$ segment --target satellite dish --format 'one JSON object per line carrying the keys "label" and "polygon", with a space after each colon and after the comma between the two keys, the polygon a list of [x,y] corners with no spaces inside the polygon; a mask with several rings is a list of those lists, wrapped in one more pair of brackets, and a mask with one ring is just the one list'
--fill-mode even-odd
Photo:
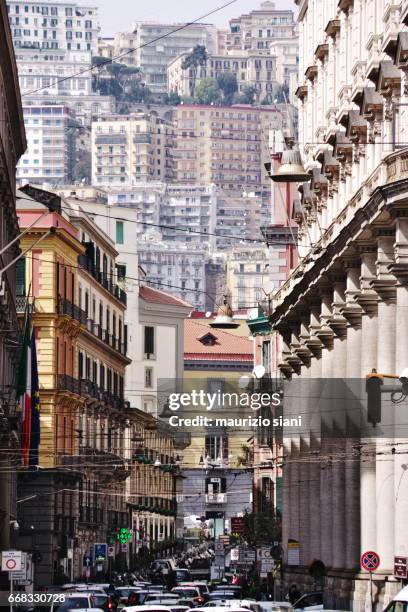
{"label": "satellite dish", "polygon": [[244,375],[239,378],[238,383],[239,388],[244,389],[248,387],[250,383],[251,378],[247,375]]}
{"label": "satellite dish", "polygon": [[262,365],[258,365],[254,368],[253,372],[256,378],[258,379],[262,378],[265,374],[266,370],[264,366]]}
{"label": "satellite dish", "polygon": [[207,311],[205,314],[206,319],[207,318],[211,318],[212,317],[212,313],[211,311]]}

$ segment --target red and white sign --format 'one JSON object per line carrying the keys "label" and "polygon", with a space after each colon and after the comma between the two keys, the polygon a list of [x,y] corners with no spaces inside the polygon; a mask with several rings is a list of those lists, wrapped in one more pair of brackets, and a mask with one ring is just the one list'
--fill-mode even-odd
{"label": "red and white sign", "polygon": [[380,557],[376,552],[372,551],[365,551],[361,556],[360,562],[362,569],[371,572],[375,571],[379,567],[380,563]]}
{"label": "red and white sign", "polygon": [[3,551],[1,554],[1,570],[4,571],[16,572],[21,571],[22,567],[22,551],[12,550],[7,551]]}

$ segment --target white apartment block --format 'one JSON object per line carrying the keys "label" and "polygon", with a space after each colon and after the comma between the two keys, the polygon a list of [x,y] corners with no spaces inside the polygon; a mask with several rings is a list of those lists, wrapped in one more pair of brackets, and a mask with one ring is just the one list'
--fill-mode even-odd
{"label": "white apartment block", "polygon": [[[87,51],[69,51],[62,49],[28,49],[21,47],[16,47],[15,51],[21,92],[26,97],[31,91],[33,96],[75,96],[90,95],[92,91],[92,77],[89,68],[92,55]],[[83,74],[77,74],[86,70]],[[67,78],[75,74],[75,77]]]}
{"label": "white apartment block", "polygon": [[191,304],[194,309],[203,311],[205,309],[206,295],[205,269],[208,251],[205,246],[198,244],[193,245],[182,243],[169,244],[164,242],[158,232],[145,235],[144,239],[138,242],[138,250],[139,264],[146,274],[145,282],[153,287],[171,294]]}
{"label": "white apartment block", "polygon": [[214,185],[189,185],[169,184],[166,188],[165,200],[160,213],[160,222],[164,227],[160,228],[164,241],[169,242],[183,243],[187,246],[192,245],[200,245],[205,246],[211,251],[215,246],[215,232],[218,191]]}
{"label": "white apartment block", "polygon": [[[326,608],[338,606],[360,612],[371,605],[372,597],[370,574],[360,568],[360,557],[364,551],[377,551],[381,565],[372,575],[375,590],[374,610],[384,609],[401,588],[394,569],[395,557],[408,557],[408,488],[406,454],[398,449],[407,445],[406,429],[407,399],[403,391],[397,404],[389,393],[382,393],[382,413],[379,422],[367,417],[366,375],[377,372],[399,376],[408,363],[408,255],[408,86],[408,1],[363,0],[298,0],[300,33],[299,100],[299,142],[305,168],[311,173],[311,180],[301,185],[294,213],[299,226],[301,262],[274,296],[270,324],[282,335],[283,353],[278,366],[287,383],[284,404],[285,414],[299,414],[296,380],[302,385],[302,411],[313,416],[313,434],[308,426],[295,435],[284,436],[283,480],[297,485],[283,487],[283,563],[287,565],[290,540],[300,542],[299,560],[285,570],[285,586],[294,583],[304,592],[313,588],[313,579],[306,574],[312,560],[320,559],[325,565]],[[339,408],[332,411],[337,402],[314,401],[306,395],[304,385],[311,379],[346,381],[361,379],[361,389],[352,393],[364,410],[347,414],[354,423],[359,416],[357,431],[346,416],[346,404],[341,398]]]}
{"label": "white apartment block", "polygon": [[59,185],[71,183],[73,178],[73,169],[75,161],[75,152],[76,130],[71,126],[75,126],[75,114],[66,106],[44,102],[42,104],[23,107],[25,128],[28,146],[17,167],[17,180],[19,184],[32,183],[36,184],[49,183],[53,185]]}
{"label": "white apartment block", "polygon": [[98,186],[109,185],[132,185],[138,182],[165,180],[170,180],[174,177],[172,152],[174,136],[174,129],[171,123],[158,117],[155,113],[148,113],[141,112],[128,115],[110,115],[101,117],[92,123],[92,179],[94,184]]}
{"label": "white apartment block", "polygon": [[[147,87],[155,94],[165,94],[167,90],[167,65],[181,54],[192,49],[197,45],[204,45],[210,53],[215,52],[217,35],[215,26],[199,23],[191,24],[168,24],[140,22],[135,25],[134,31],[135,37],[131,39],[135,44],[136,51],[129,56],[131,62],[140,67],[142,70]],[[154,42],[158,37],[164,37]],[[122,40],[126,37],[122,34]]]}
{"label": "white apartment block", "polygon": [[93,55],[97,55],[98,43],[98,9],[93,6],[86,6],[72,2],[43,0],[39,2],[35,0],[7,0],[10,23],[15,49],[47,50],[70,51],[88,51]]}
{"label": "white apartment block", "polygon": [[192,95],[193,91],[193,85],[197,86],[201,80],[208,78],[216,78],[224,73],[231,73],[236,76],[238,87],[238,92],[242,93],[246,87],[253,86],[256,90],[256,99],[258,103],[264,98],[272,95],[277,83],[277,67],[275,59],[268,50],[254,50],[242,51],[232,50],[222,54],[210,54],[205,64],[199,67],[195,77],[193,69],[183,70],[182,65],[184,60],[188,54],[186,53],[173,60],[169,65],[167,70],[168,78],[168,93],[175,92],[184,97]]}
{"label": "white apartment block", "polygon": [[243,310],[253,308],[265,298],[265,292],[269,278],[269,253],[267,247],[255,246],[239,246],[231,249],[226,258],[226,282],[229,296],[231,296],[231,306],[233,310]]}
{"label": "white apartment block", "polygon": [[249,245],[253,239],[255,245],[262,240],[260,231],[260,227],[270,222],[271,213],[270,200],[255,192],[249,192],[244,195],[237,196],[225,194],[221,191],[217,199],[216,216],[216,247],[218,251],[226,251],[237,245],[242,244]]}
{"label": "white apartment block", "polygon": [[277,10],[274,2],[264,1],[259,8],[241,16],[230,20],[230,31],[227,44],[227,49],[239,49],[243,50],[256,49],[269,49],[272,42],[281,38],[285,39],[290,38],[297,39],[297,25],[295,21],[293,11],[289,10]]}

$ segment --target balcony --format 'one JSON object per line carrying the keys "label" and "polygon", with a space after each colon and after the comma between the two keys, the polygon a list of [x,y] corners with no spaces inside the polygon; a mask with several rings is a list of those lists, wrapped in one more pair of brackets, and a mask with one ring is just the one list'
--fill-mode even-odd
{"label": "balcony", "polygon": [[117,395],[103,389],[89,379],[78,379],[66,374],[59,374],[57,377],[57,388],[61,391],[66,391],[83,397],[87,397],[102,403],[105,405],[118,410],[124,410],[125,406],[125,402],[124,399]]}
{"label": "balcony", "polygon": [[225,493],[207,493],[206,496],[206,504],[226,504],[227,502],[227,494]]}
{"label": "balcony", "polygon": [[82,309],[75,305],[65,298],[59,296],[58,301],[58,314],[62,315],[66,315],[82,324],[82,325],[86,325],[87,317],[86,313]]}
{"label": "balcony", "polygon": [[136,144],[150,144],[152,143],[152,139],[151,134],[147,133],[138,133],[140,134],[135,134],[133,138],[133,143]]}
{"label": "balcony", "polygon": [[96,269],[92,258],[85,255],[81,255],[78,259],[78,263],[80,267],[84,269],[90,274],[106,289],[116,298],[123,304],[126,305],[127,303],[127,298],[126,294],[118,285],[114,283],[108,278],[108,274]]}

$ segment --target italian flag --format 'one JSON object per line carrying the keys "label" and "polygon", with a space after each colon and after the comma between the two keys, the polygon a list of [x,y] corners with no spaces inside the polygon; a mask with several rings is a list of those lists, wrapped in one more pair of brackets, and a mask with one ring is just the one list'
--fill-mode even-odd
{"label": "italian flag", "polygon": [[17,400],[20,412],[21,432],[21,440],[22,462],[24,466],[28,466],[29,462],[32,414],[32,374],[31,370],[32,364],[32,333],[30,321],[30,317],[26,316],[23,339],[22,349],[19,367],[17,372],[16,391]]}

